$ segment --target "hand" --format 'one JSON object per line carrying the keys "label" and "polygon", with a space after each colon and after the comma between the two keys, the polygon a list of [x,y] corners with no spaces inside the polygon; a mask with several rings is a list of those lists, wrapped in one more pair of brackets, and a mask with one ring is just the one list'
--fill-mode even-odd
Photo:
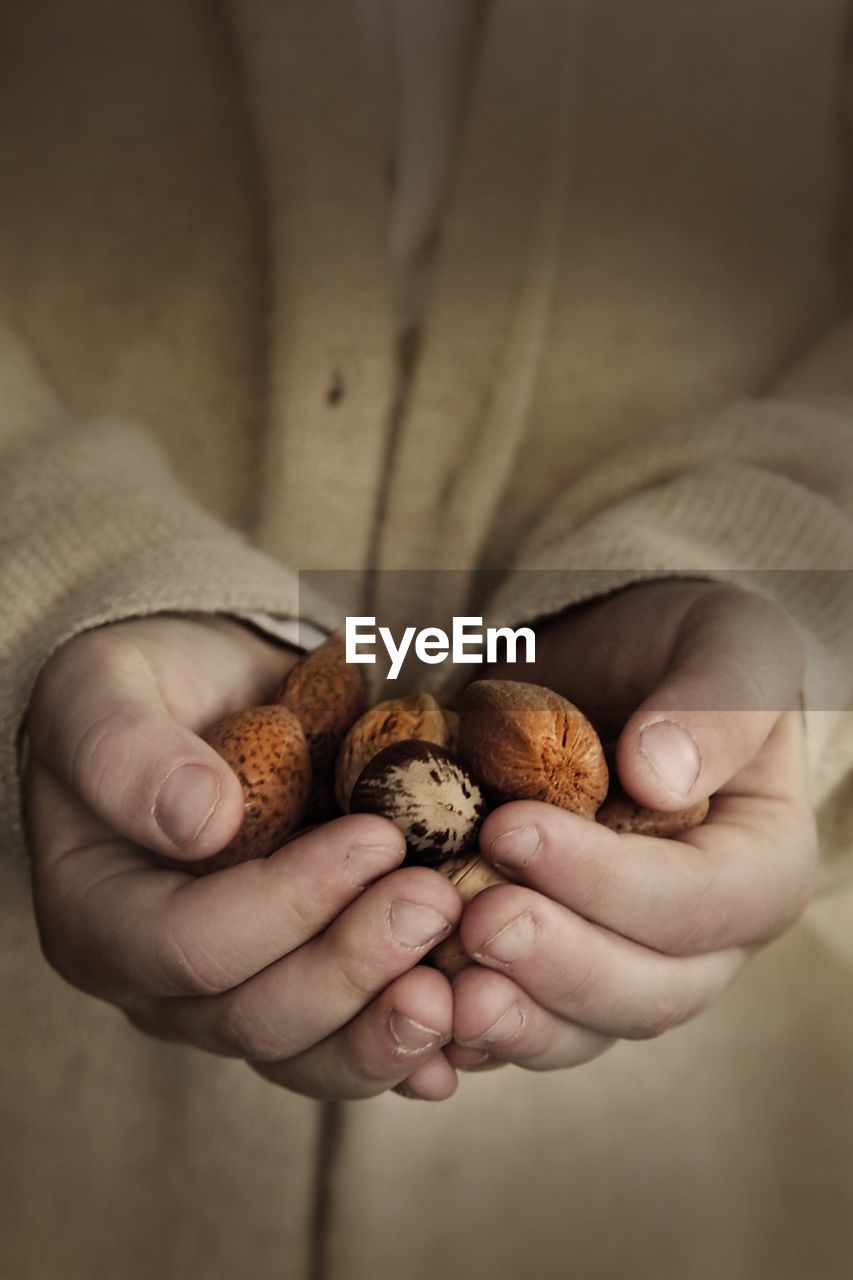
{"label": "hand", "polygon": [[479,1069],[510,1061],[537,1071],[575,1065],[596,1057],[619,1038],[652,1038],[701,1012],[732,981],[752,953],[791,926],[811,897],[816,859],[815,823],[807,795],[802,722],[798,710],[803,661],[799,638],[787,616],[755,595],[712,584],[676,581],[640,585],[575,611],[542,629],[535,669],[511,667],[498,673],[547,684],[579,704],[608,737],[618,738],[616,758],[620,781],[639,804],[674,811],[713,794],[706,824],[672,840],[620,834],[544,803],[514,802],[493,811],[482,828],[481,851],[518,884],[486,890],[466,908],[460,929],[463,945],[478,962],[454,979],[454,1043],[446,1054],[458,1068]]}
{"label": "hand", "polygon": [[197,734],[226,713],[266,701],[296,658],[234,621],[161,616],[92,630],[67,643],[44,668],[31,702],[27,798],[36,909],[45,956],[69,982],[122,1008],[133,1023],[150,1034],[248,1060],[264,1076],[299,1092],[322,1098],[366,1097],[408,1080],[407,1089],[420,1097],[445,1098],[457,1081],[440,1048],[451,1037],[452,999],[446,978],[415,963],[458,921],[461,905],[455,889],[433,870],[398,867],[406,851],[399,831],[386,820],[362,814],[344,818],[293,839],[269,858],[199,877],[158,864],[149,851],[189,863],[219,851],[239,829],[244,803],[238,778]]}

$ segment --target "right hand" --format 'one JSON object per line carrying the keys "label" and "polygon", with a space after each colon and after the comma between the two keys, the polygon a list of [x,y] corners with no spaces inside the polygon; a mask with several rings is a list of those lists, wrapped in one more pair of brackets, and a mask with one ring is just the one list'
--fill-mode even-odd
{"label": "right hand", "polygon": [[327,1099],[364,1098],[397,1086],[415,1096],[439,1100],[452,1094],[457,1079],[441,1048],[452,1036],[451,986],[437,971],[416,964],[459,921],[459,894],[440,874],[423,868],[399,868],[406,849],[401,834],[388,820],[368,815],[347,816],[294,838],[272,856],[200,877],[158,864],[151,852],[189,863],[219,851],[234,835],[242,820],[243,796],[236,775],[197,734],[229,712],[266,701],[296,657],[231,619],[163,616],[114,624],[84,633],[63,646],[43,668],[27,718],[30,746],[26,790],[36,912],[45,956],[72,985],[121,1007],[135,1026],[154,1036],[245,1059],[266,1078],[308,1096]]}

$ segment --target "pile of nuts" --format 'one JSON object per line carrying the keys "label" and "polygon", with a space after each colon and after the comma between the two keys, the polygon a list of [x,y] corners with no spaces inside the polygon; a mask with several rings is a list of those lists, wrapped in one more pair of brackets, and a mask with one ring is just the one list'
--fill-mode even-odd
{"label": "pile of nuts", "polygon": [[[638,807],[610,777],[605,751],[593,726],[571,702],[543,686],[505,680],[477,680],[467,687],[456,710],[444,709],[427,693],[387,700],[368,708],[360,668],[346,663],[342,636],[335,634],[293,667],[278,690],[275,703],[226,716],[204,736],[239,776],[245,797],[244,824],[225,850],[195,866],[202,873],[270,855],[298,830],[349,812],[375,813],[391,820],[405,833],[408,863],[431,866],[448,876],[467,902],[484,888],[507,881],[478,852],[479,829],[489,809],[511,800],[532,799],[547,802],[618,830],[671,836],[701,823],[707,812],[707,801],[673,814]],[[455,934],[433,951],[429,959],[446,973],[453,974],[470,962]]]}

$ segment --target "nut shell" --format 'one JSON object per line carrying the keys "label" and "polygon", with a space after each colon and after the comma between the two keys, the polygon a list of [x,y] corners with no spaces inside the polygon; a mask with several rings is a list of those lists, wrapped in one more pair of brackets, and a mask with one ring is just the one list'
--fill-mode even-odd
{"label": "nut shell", "polygon": [[461,700],[458,752],[481,782],[491,803],[499,804],[514,799],[532,799],[544,801],[592,819],[607,795],[608,771],[602,745],[591,723],[573,703],[543,686],[504,680],[481,680],[469,685]]}
{"label": "nut shell", "polygon": [[351,800],[352,811],[372,813],[388,818],[404,832],[408,849],[407,861],[431,865],[459,855],[475,847],[480,827],[487,813],[486,801],[478,784],[457,758],[438,745],[414,738],[387,746],[366,765],[353,790]]}
{"label": "nut shell", "polygon": [[278,704],[254,708],[227,716],[212,727],[203,737],[237,774],[244,792],[244,819],[239,831],[228,845],[214,856],[192,865],[194,871],[205,873],[271,854],[302,824],[306,812],[311,783],[311,764],[308,744],[300,722],[291,710]]}
{"label": "nut shell", "polygon": [[[490,887],[510,883],[495,867],[480,855],[476,854],[450,859],[434,868],[445,875],[457,888],[464,903],[468,903],[483,890]],[[452,977],[473,962],[462,945],[459,932],[455,930],[429,953],[426,959],[448,977]]]}
{"label": "nut shell", "polygon": [[707,798],[685,809],[673,812],[653,810],[640,805],[627,795],[619,784],[612,781],[608,797],[596,815],[596,821],[614,831],[659,837],[673,837],[702,824],[709,810],[709,802]]}
{"label": "nut shell", "polygon": [[455,710],[445,707],[442,709],[448,732],[448,740],[446,745],[448,749],[455,752],[457,748],[460,718],[459,713]]}
{"label": "nut shell", "polygon": [[288,673],[277,694],[277,702],[293,711],[303,727],[311,756],[313,780],[309,809],[310,815],[319,819],[334,816],[334,768],[339,749],[348,730],[365,710],[365,690],[361,669],[345,661],[345,643],[341,633],[334,633],[318,647],[303,657]]}
{"label": "nut shell", "polygon": [[432,695],[421,693],[412,696],[387,700],[374,705],[352,725],[343,742],[338,756],[335,773],[335,792],[338,805],[344,813],[350,812],[350,799],[355,784],[368,762],[383,749],[392,743],[409,739],[418,739],[435,743],[443,747],[448,745],[449,729],[441,708]]}

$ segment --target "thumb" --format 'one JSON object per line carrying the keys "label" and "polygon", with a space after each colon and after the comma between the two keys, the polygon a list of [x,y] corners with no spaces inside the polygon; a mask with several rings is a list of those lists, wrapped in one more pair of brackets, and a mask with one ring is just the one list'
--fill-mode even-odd
{"label": "thumb", "polygon": [[137,680],[103,671],[97,681],[90,680],[62,698],[36,700],[28,723],[31,751],[79,796],[86,806],[114,832],[157,853],[188,859],[204,858],[224,847],[237,831],[243,818],[243,794],[238,778],[215,751],[190,730],[173,719],[160,703],[155,689],[140,689]]}
{"label": "thumb", "polygon": [[661,810],[677,809],[716,793],[749,762],[761,748],[782,712],[799,707],[804,661],[802,643],[792,621],[781,609],[756,595],[724,587],[699,598],[682,620],[667,668],[655,688],[634,711],[621,732],[616,749],[616,766],[623,786],[641,804]]}

